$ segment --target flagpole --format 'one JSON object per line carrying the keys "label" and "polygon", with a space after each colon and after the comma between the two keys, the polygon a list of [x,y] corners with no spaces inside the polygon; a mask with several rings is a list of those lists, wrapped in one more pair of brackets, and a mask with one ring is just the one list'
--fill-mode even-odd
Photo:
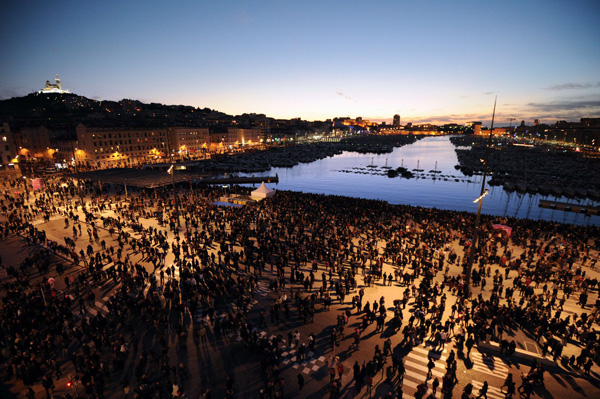
{"label": "flagpole", "polygon": [[496,95],[494,106],[488,142],[486,148],[485,157],[483,161],[484,166],[480,196],[477,200],[478,202],[478,209],[473,229],[473,237],[470,248],[468,260],[464,270],[465,278],[463,290],[463,298],[467,300],[470,296],[470,288],[471,276],[475,252],[478,245],[479,237],[479,228],[483,197],[485,196],[486,190],[485,186],[488,167],[489,152],[491,145],[497,97]]}

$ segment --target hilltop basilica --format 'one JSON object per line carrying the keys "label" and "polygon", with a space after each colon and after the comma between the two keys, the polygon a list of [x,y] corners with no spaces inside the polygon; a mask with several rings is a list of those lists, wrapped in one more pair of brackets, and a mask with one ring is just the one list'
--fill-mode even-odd
{"label": "hilltop basilica", "polygon": [[49,79],[46,82],[45,87],[41,90],[38,91],[38,93],[43,94],[51,93],[62,94],[66,94],[70,93],[70,91],[65,89],[62,89],[60,80],[58,76],[56,73],[55,84],[50,83]]}

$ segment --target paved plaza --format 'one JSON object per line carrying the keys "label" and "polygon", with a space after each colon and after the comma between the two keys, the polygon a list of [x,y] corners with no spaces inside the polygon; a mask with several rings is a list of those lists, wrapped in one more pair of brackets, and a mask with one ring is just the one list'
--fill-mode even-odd
{"label": "paved plaza", "polygon": [[[195,398],[265,398],[386,397],[422,398],[460,397],[469,383],[474,397],[487,390],[485,397],[501,399],[507,398],[505,380],[512,374],[517,387],[522,385],[522,375],[544,366],[545,385],[532,385],[533,397],[595,397],[600,395],[600,368],[595,347],[588,337],[598,332],[598,238],[568,229],[535,232],[536,222],[514,227],[511,240],[502,231],[490,230],[485,234],[486,262],[482,261],[483,281],[475,284],[469,301],[462,301],[460,288],[468,243],[465,215],[405,208],[386,221],[376,220],[364,209],[382,206],[375,201],[339,200],[346,213],[330,208],[336,201],[318,196],[284,193],[246,209],[210,206],[220,193],[217,188],[180,191],[180,208],[176,211],[169,191],[129,191],[127,198],[117,186],[99,196],[87,191],[85,208],[67,187],[54,197],[55,210],[42,203],[39,192],[14,208],[15,189],[6,189],[2,222],[9,225],[17,216],[31,225],[26,229],[5,229],[0,250],[3,307],[16,289],[39,295],[48,309],[62,309],[53,302],[68,296],[72,315],[64,322],[63,341],[35,336],[62,350],[44,350],[13,341],[27,340],[27,331],[5,338],[1,360],[14,370],[2,369],[3,397],[26,397],[30,386],[34,398],[47,398],[41,375],[51,378],[54,396],[98,398],[178,397]],[[538,320],[546,310],[574,327],[569,337],[548,333],[536,337],[535,318],[525,310],[536,305],[536,298],[541,305]],[[523,319],[496,321],[498,315],[484,312],[493,305],[522,308]],[[16,363],[26,355],[42,368],[35,378],[22,378]],[[547,280],[526,273],[542,259],[554,262]],[[568,269],[569,280],[559,285],[556,276]],[[97,358],[100,369],[92,372],[87,358]],[[31,237],[32,228],[44,232],[43,239]],[[456,377],[449,390],[443,386],[449,376]],[[515,343],[512,355],[501,343]],[[13,334],[21,323],[10,322]],[[374,310],[384,299],[384,311]],[[480,270],[478,258],[473,269]]]}

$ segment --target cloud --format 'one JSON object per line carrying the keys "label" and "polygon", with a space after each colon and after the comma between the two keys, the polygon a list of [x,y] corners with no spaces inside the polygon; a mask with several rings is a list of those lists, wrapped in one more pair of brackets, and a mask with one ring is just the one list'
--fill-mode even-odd
{"label": "cloud", "polygon": [[582,90],[600,87],[600,82],[595,82],[597,83],[568,83],[556,85],[545,88],[545,90],[557,91],[568,90]]}
{"label": "cloud", "polygon": [[592,99],[594,100],[589,100],[571,101],[567,100],[561,101],[556,101],[544,103],[530,103],[526,104],[527,106],[541,111],[548,112],[571,110],[586,109],[600,108],[600,100]]}
{"label": "cloud", "polygon": [[426,117],[407,118],[405,122],[412,122],[413,124],[417,124],[430,123],[439,125],[449,123],[456,123],[461,124],[470,121],[480,121],[485,122],[489,120],[491,116],[490,114],[475,114],[469,113],[467,114],[457,114],[441,115]]}
{"label": "cloud", "polygon": [[492,91],[487,92],[483,93],[486,95],[491,95],[495,93]]}
{"label": "cloud", "polygon": [[[572,98],[566,98],[550,101],[531,102],[526,104],[507,103],[496,109],[494,127],[507,127],[509,123],[513,126],[523,120],[530,126],[536,118],[542,123],[552,124],[559,120],[578,121],[582,118],[591,118],[600,117],[600,98],[594,94],[587,98],[583,95],[576,99]],[[491,112],[451,113],[446,114],[442,113],[423,116],[409,116],[410,114],[417,115],[418,110],[405,110],[402,119],[403,124],[407,123],[420,124],[429,123],[437,125],[452,123],[462,124],[473,121],[481,121],[484,126],[490,126],[492,116]],[[391,123],[391,117],[376,117],[369,115],[365,115],[366,119]]]}
{"label": "cloud", "polygon": [[336,92],[337,95],[338,93],[338,95],[347,99],[351,101],[353,101],[351,97],[344,94],[345,93],[340,92]]}
{"label": "cloud", "polygon": [[[518,119],[510,122],[513,126],[523,120],[527,124],[531,124],[534,119],[538,119],[541,123],[553,123],[559,120],[577,121],[582,118],[589,117],[600,117],[600,101],[575,101],[571,102],[551,103],[546,104],[538,103],[528,103],[529,109],[521,108],[520,112],[516,114],[513,112],[496,112],[494,126],[499,127],[508,126],[510,117]],[[424,117],[408,117],[403,118],[403,123],[411,122],[417,124],[429,123],[439,125],[450,123],[462,124],[473,121],[481,121],[484,126],[490,126],[491,118],[491,114],[487,113],[466,113],[462,114],[454,113],[453,114],[439,115]],[[381,118],[388,122],[392,121],[388,118]]]}

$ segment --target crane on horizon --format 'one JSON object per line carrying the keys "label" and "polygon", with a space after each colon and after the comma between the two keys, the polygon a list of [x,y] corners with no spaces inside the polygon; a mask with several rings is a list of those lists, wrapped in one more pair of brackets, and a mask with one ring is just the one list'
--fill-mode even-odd
{"label": "crane on horizon", "polygon": [[512,121],[514,121],[517,119],[515,118],[509,118],[509,129],[512,129]]}

